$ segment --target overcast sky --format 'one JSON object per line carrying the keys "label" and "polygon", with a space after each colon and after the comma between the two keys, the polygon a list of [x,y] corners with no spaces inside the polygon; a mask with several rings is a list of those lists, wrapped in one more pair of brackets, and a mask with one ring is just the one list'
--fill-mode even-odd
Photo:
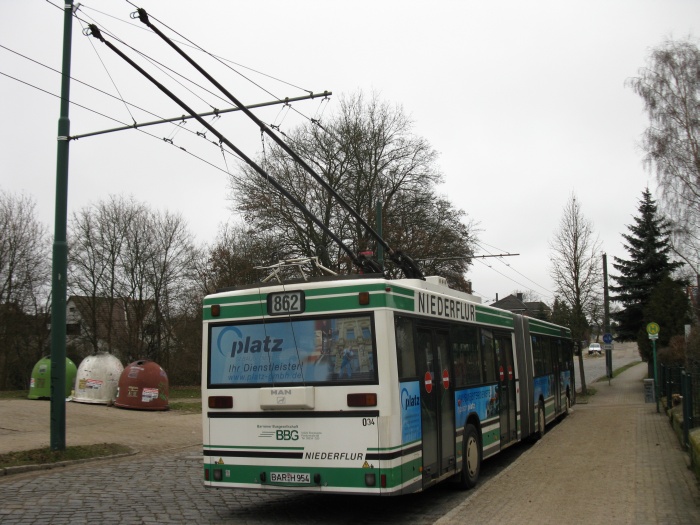
{"label": "overcast sky", "polygon": [[[306,117],[318,118],[335,109],[342,94],[377,92],[383,101],[401,106],[414,122],[414,133],[427,139],[438,152],[445,183],[438,189],[480,226],[480,253],[518,253],[517,257],[477,260],[467,276],[485,303],[517,290],[531,289],[549,304],[553,298],[549,243],[558,227],[566,201],[575,193],[609,257],[628,257],[620,238],[637,213],[638,202],[647,184],[655,193],[655,180],[644,168],[639,143],[647,122],[640,99],[624,82],[645,65],[649,50],[669,38],[697,37],[700,3],[695,0],[482,1],[217,1],[145,0],[133,3],[205,50],[231,61],[248,79],[209,60],[210,68],[243,103],[251,104],[327,90],[334,92],[329,102],[297,102],[293,108]],[[132,195],[155,209],[181,212],[200,243],[212,242],[221,224],[230,219],[226,171],[235,164],[213,144],[196,136],[203,128],[192,121],[182,128],[169,125],[111,133],[70,142],[69,214],[115,194]],[[16,53],[60,71],[64,24],[60,3],[43,0],[0,0],[3,10],[0,19],[0,188],[35,198],[40,218],[53,234],[57,127],[60,76]],[[81,23],[74,20],[71,76],[151,112],[127,106],[74,81],[70,88],[74,104],[70,110],[71,136],[113,128],[120,122],[145,122],[184,113],[98,41],[83,35]],[[139,22],[128,18],[135,7],[125,0],[84,1],[78,15],[202,85],[206,84]],[[253,158],[261,151],[260,132],[241,115],[227,115],[216,121],[228,138]],[[261,119],[288,129],[303,118],[277,106],[258,113]],[[208,93],[197,99],[188,95],[198,112],[231,106]],[[163,76],[154,65],[141,61],[173,89],[183,92],[174,79]]]}

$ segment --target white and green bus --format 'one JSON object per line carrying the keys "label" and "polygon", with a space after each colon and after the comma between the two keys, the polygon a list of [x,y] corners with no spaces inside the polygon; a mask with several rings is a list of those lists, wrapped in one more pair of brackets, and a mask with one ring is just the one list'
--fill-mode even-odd
{"label": "white and green bus", "polygon": [[482,460],[525,438],[541,436],[547,424],[568,412],[575,394],[571,335],[567,328],[480,304],[473,296],[450,289],[441,278],[387,280],[381,275],[349,275],[243,287],[206,296],[204,304],[202,379],[204,482],[207,487],[265,490],[285,490],[390,496],[418,492],[450,477],[468,489],[477,483]]}

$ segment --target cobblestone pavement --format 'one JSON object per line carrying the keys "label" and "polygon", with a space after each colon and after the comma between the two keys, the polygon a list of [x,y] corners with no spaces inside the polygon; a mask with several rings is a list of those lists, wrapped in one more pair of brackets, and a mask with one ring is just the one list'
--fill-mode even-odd
{"label": "cobblestone pavement", "polygon": [[499,476],[481,486],[454,509],[436,522],[440,525],[476,523],[501,525],[528,523],[549,524],[572,523],[607,524],[699,524],[700,520],[700,489],[666,417],[656,412],[656,404],[644,404],[643,381],[647,367],[645,363],[635,366],[611,381],[598,382],[595,387],[597,391],[588,404],[575,406],[573,412]]}
{"label": "cobblestone pavement", "polygon": [[[274,493],[205,489],[202,484],[201,446],[157,455],[139,455],[121,459],[89,463],[39,472],[31,472],[0,478],[0,522],[4,525],[48,523],[53,525],[72,524],[235,524],[258,525],[268,524],[295,525],[359,524],[376,525],[397,524],[430,525],[463,500],[466,494],[450,483],[442,484],[425,492],[409,496],[385,499],[350,496]],[[498,471],[506,467],[527,446],[519,445],[488,461],[486,471]]]}

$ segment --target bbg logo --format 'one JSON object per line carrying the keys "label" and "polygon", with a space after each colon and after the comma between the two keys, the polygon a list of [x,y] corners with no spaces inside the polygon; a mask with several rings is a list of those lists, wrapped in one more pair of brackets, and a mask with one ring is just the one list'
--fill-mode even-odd
{"label": "bbg logo", "polygon": [[298,430],[276,430],[276,439],[283,441],[296,441],[299,439]]}

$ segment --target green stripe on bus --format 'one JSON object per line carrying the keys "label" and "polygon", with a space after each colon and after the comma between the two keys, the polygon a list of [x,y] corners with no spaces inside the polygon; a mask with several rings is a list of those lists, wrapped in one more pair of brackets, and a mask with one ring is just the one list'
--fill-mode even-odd
{"label": "green stripe on bus", "polygon": [[476,308],[476,322],[479,323],[495,325],[497,326],[510,328],[514,328],[514,315],[507,312],[490,309],[477,305]]}
{"label": "green stripe on bus", "polygon": [[228,449],[251,450],[258,450],[277,451],[281,450],[285,451],[294,450],[305,450],[305,447],[280,447],[258,446],[238,446],[216,445],[211,445],[204,444],[203,447],[205,449]]}
{"label": "green stripe on bus", "polygon": [[[321,467],[262,466],[227,464],[204,464],[205,479],[214,480],[214,470],[219,468],[222,472],[221,483],[234,483],[260,487],[264,485],[275,486],[286,486],[298,488],[314,488],[313,480],[314,474],[320,474],[321,484],[326,489],[360,488],[365,489],[380,489],[379,473],[386,476],[386,489],[391,489],[420,478],[421,457],[417,459],[391,468],[384,468],[380,469],[373,465],[369,467],[353,467],[347,468]],[[309,473],[312,480],[312,484],[294,484],[272,483],[268,481],[271,472],[280,473]],[[365,474],[376,473],[376,486],[368,487],[365,482]],[[265,473],[266,483],[259,483],[261,473]],[[205,475],[209,470],[209,477]]]}
{"label": "green stripe on bus", "polygon": [[242,318],[261,317],[262,313],[261,305],[260,302],[252,304],[232,305],[221,305],[220,315],[216,317],[212,316],[210,308],[204,308],[203,313],[203,320],[228,320],[232,318]]}
{"label": "green stripe on bus", "polygon": [[[385,285],[381,283],[372,283],[374,284],[355,285],[341,286],[325,288],[312,288],[304,290],[306,298],[324,295],[356,294],[360,292],[368,292],[385,291]],[[288,291],[293,291],[293,287],[288,287]]]}
{"label": "green stripe on bus", "polygon": [[[384,292],[386,288],[381,284],[359,286],[346,286],[329,288],[305,290],[306,308],[304,313],[318,313],[322,312],[378,308],[387,307],[387,296]],[[216,299],[205,299],[203,311],[204,320],[228,319],[233,317],[240,318],[260,317],[267,314],[267,293],[259,293],[255,292],[242,296],[228,297]],[[370,292],[370,305],[359,305],[358,296],[360,292]],[[207,308],[213,304],[219,304],[221,308],[220,316],[212,317],[210,308]],[[407,300],[397,296],[397,301],[402,305],[407,304]],[[412,310],[412,301],[408,301]]]}
{"label": "green stripe on bus", "polygon": [[[305,290],[306,306],[305,313],[323,313],[331,311],[340,311],[382,308],[391,308],[408,312],[415,312],[415,290],[393,285],[389,283],[372,283],[374,284],[353,285]],[[254,318],[267,314],[267,293],[260,293],[256,290],[251,290],[251,294],[204,299],[203,320],[224,320],[232,318]],[[501,311],[476,304],[476,322],[501,327],[514,328],[514,315],[509,312]],[[531,332],[552,335],[561,335],[560,330],[550,326],[530,320]],[[357,293],[362,292],[370,292],[370,305],[359,305]],[[211,316],[210,306],[218,303],[221,307],[220,315],[216,317]]]}
{"label": "green stripe on bus", "polygon": [[487,448],[490,445],[497,442],[500,443],[501,436],[500,435],[500,428],[497,428],[491,431],[483,433],[482,438],[482,444],[483,448]]}
{"label": "green stripe on bus", "polygon": [[570,331],[565,328],[548,324],[531,318],[530,317],[529,322],[530,334],[536,334],[547,335],[559,337],[570,337]]}
{"label": "green stripe on bus", "polygon": [[370,295],[370,305],[360,305],[357,294],[346,296],[323,297],[313,298],[306,297],[306,309],[304,313],[324,313],[330,311],[354,310],[361,309],[373,309],[386,307],[386,297],[384,294]]}

